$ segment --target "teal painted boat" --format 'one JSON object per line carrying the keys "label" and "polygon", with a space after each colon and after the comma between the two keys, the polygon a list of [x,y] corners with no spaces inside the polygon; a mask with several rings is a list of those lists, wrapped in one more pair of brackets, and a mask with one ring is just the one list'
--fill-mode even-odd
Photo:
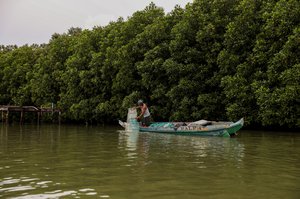
{"label": "teal painted boat", "polygon": [[165,133],[169,134],[184,135],[212,136],[225,137],[231,137],[237,134],[238,130],[240,130],[245,122],[243,118],[236,122],[219,122],[203,120],[198,121],[194,122],[156,122],[147,127],[140,126],[138,122],[134,119],[128,121],[127,123],[120,121],[119,122],[121,126],[128,130],[133,130],[141,132]]}

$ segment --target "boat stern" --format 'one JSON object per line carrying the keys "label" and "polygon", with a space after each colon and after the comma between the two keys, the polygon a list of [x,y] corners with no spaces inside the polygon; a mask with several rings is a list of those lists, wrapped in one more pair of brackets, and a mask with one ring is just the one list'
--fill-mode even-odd
{"label": "boat stern", "polygon": [[244,119],[242,117],[240,120],[230,125],[230,126],[227,130],[227,131],[232,138],[234,136],[237,135],[238,130],[239,130],[243,127],[244,123]]}

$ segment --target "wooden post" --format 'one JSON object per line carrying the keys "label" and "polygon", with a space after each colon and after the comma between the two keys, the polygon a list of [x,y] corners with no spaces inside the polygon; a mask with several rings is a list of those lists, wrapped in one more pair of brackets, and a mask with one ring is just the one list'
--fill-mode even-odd
{"label": "wooden post", "polygon": [[61,112],[59,110],[59,116],[58,121],[59,119],[59,126],[61,123]]}
{"label": "wooden post", "polygon": [[23,123],[23,117],[24,113],[22,109],[20,119],[20,125],[24,124]]}
{"label": "wooden post", "polygon": [[9,110],[7,110],[6,117],[6,124],[10,123],[9,122]]}
{"label": "wooden post", "polygon": [[38,116],[37,123],[39,126],[40,120],[40,111],[37,112]]}
{"label": "wooden post", "polygon": [[2,120],[1,120],[3,124],[4,120],[4,114],[2,109]]}

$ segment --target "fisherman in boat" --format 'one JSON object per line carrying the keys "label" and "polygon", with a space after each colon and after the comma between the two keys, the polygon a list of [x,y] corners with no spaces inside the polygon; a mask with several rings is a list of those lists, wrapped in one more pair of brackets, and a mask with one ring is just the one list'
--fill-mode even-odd
{"label": "fisherman in boat", "polygon": [[138,107],[136,108],[140,108],[141,112],[139,116],[136,118],[137,120],[142,122],[142,126],[148,126],[150,125],[151,117],[149,110],[147,106],[142,100],[138,100]]}

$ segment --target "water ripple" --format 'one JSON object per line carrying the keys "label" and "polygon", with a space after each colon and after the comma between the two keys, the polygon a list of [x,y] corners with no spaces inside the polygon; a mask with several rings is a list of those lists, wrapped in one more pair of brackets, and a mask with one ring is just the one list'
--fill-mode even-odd
{"label": "water ripple", "polygon": [[23,186],[17,185],[19,186],[4,188],[0,188],[0,192],[5,192],[3,193],[8,192],[12,192],[23,191],[36,189],[34,187],[27,185],[28,186]]}
{"label": "water ripple", "polygon": [[57,198],[65,196],[69,196],[73,195],[77,193],[76,191],[70,191],[56,192],[54,191],[53,193],[49,193],[48,191],[48,193],[40,194],[34,194],[23,196],[15,197],[15,199],[30,199],[28,198],[33,199],[48,199]]}

